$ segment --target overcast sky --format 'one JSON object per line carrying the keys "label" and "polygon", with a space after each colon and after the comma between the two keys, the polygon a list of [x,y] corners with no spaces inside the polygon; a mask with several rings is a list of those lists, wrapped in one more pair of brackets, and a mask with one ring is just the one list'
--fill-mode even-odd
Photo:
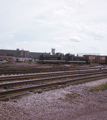
{"label": "overcast sky", "polygon": [[15,49],[19,48],[20,50],[25,49],[23,50],[28,50],[31,52],[51,52],[51,48],[55,48],[56,52],[69,53],[75,53],[73,54],[82,53],[98,53],[102,54],[107,55],[107,0],[0,0],[0,49]]}

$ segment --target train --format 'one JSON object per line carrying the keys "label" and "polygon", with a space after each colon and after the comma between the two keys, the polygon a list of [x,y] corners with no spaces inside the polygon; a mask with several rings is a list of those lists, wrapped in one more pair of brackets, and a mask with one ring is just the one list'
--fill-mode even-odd
{"label": "train", "polygon": [[49,63],[56,64],[62,63],[63,64],[107,64],[107,56],[95,55],[89,55],[77,56],[79,55],[76,56],[73,54],[68,53],[64,55],[63,53],[57,53],[53,55],[42,55],[44,54],[40,55],[38,62],[39,63],[45,64]]}

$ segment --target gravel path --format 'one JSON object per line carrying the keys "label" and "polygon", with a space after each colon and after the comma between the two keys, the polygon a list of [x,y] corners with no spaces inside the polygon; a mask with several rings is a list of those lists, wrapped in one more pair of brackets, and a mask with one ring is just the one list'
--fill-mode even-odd
{"label": "gravel path", "polygon": [[30,94],[17,99],[14,99],[7,102],[0,101],[0,120],[107,120],[107,90],[96,92],[90,92],[90,87],[101,84],[107,82],[107,79],[103,79],[93,82],[91,82],[79,85],[71,86],[64,88],[53,90],[41,93],[42,94],[34,93]]}

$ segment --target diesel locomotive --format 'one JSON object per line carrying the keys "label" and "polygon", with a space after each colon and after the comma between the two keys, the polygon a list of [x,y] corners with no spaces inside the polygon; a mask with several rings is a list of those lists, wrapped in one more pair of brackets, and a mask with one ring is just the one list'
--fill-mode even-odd
{"label": "diesel locomotive", "polygon": [[79,55],[76,56],[73,54],[68,53],[64,55],[63,53],[57,53],[53,55],[40,55],[39,60],[38,62],[41,63],[51,63],[55,64],[56,63],[63,63],[61,64],[67,63],[67,64],[71,63],[74,64],[72,63],[77,64],[107,64],[107,56],[95,55],[89,55],[77,56]]}
{"label": "diesel locomotive", "polygon": [[62,53],[57,53],[53,55],[40,55],[39,61],[37,62],[42,63],[86,63],[85,59],[83,58],[85,57],[76,56],[73,54],[65,54],[65,55]]}

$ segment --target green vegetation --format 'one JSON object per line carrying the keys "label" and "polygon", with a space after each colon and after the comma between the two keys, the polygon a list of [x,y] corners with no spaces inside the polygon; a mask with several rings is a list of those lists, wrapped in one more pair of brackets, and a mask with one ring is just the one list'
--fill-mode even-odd
{"label": "green vegetation", "polygon": [[91,88],[90,91],[94,91],[105,90],[107,89],[107,83],[97,86]]}

